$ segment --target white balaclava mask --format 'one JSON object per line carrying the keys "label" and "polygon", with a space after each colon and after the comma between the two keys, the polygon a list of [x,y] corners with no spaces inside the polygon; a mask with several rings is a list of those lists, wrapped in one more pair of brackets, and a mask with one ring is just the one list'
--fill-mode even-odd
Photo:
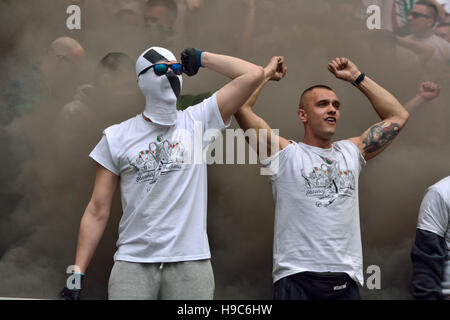
{"label": "white balaclava mask", "polygon": [[146,105],[144,115],[153,122],[162,125],[172,125],[176,123],[177,117],[176,103],[182,88],[182,75],[177,76],[171,69],[164,75],[160,76],[155,74],[154,70],[149,68],[158,62],[173,61],[176,59],[172,52],[164,48],[158,47],[151,47],[144,52],[138,59],[136,65],[136,73],[138,80],[138,84],[142,92],[146,99]]}

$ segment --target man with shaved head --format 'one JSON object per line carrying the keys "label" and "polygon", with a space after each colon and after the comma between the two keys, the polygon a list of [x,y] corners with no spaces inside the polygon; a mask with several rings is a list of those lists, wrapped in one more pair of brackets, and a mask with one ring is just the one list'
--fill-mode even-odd
{"label": "man with shaved head", "polygon": [[47,53],[42,60],[40,66],[40,70],[47,85],[50,90],[54,89],[56,87],[64,86],[64,84],[69,84],[75,77],[85,56],[85,50],[77,41],[69,37],[60,37],[53,41],[47,51]]}
{"label": "man with shaved head", "polygon": [[304,137],[299,143],[274,134],[266,121],[254,113],[252,109],[263,86],[270,80],[280,81],[287,71],[283,57],[273,57],[265,69],[265,79],[242,108],[234,116],[243,130],[254,129],[260,132],[258,136],[258,150],[261,161],[272,173],[270,178],[275,205],[275,229],[273,253],[274,299],[360,299],[358,285],[363,286],[363,273],[362,250],[359,219],[358,182],[359,175],[366,162],[382,152],[394,139],[406,123],[409,115],[397,99],[367,76],[360,72],[356,65],[346,58],[335,58],[328,65],[329,71],[337,77],[354,85],[367,97],[382,121],[373,125],[360,135],[344,140],[333,142],[342,111],[346,111],[334,90],[324,85],[315,85],[305,90],[301,96],[297,115],[304,128]]}
{"label": "man with shaved head", "polygon": [[81,45],[74,39],[67,37],[60,37],[52,42],[40,60],[35,62],[27,71],[18,75],[12,80],[10,85],[1,89],[1,98],[2,108],[0,108],[0,123],[9,122],[16,116],[22,114],[43,101],[50,102],[55,105],[63,104],[76,87],[81,65],[85,55],[85,51]]}

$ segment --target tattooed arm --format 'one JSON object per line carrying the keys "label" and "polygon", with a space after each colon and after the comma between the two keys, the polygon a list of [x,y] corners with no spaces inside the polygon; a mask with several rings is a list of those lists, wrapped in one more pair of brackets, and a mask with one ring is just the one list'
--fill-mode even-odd
{"label": "tattooed arm", "polygon": [[[362,82],[357,86],[366,96],[369,100],[382,121],[373,125],[360,136],[348,139],[357,146],[366,160],[370,160],[384,150],[390,144],[407,122],[409,115],[407,111],[394,96],[371,79],[366,76]],[[329,67],[330,72],[334,73],[336,77],[352,83],[358,78],[361,73],[356,66],[349,60],[345,58],[337,58],[330,62]]]}

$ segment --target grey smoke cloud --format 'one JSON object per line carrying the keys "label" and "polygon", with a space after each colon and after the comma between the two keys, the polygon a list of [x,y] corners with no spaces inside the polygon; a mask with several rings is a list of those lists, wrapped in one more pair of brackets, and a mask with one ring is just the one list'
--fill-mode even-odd
{"label": "grey smoke cloud", "polygon": [[[240,38],[247,16],[247,7],[244,0],[221,1],[208,0],[190,25],[168,48],[178,54],[186,47],[198,47],[209,51],[238,56],[262,65],[266,64],[272,55],[285,55],[288,75],[279,83],[269,83],[263,91],[254,110],[284,137],[301,141],[303,128],[296,116],[299,97],[303,89],[319,82],[333,87],[342,103],[342,115],[336,140],[358,135],[378,119],[369,102],[357,89],[334,78],[327,70],[327,63],[336,56],[346,56],[356,63],[363,71],[393,93],[403,103],[414,96],[422,75],[421,67],[407,61],[398,61],[394,55],[392,38],[387,33],[365,30],[365,21],[348,18],[346,1],[258,0],[253,35],[244,41]],[[59,127],[56,115],[62,104],[51,100],[35,106],[23,117],[16,118],[13,124],[1,126],[0,145],[4,151],[1,156],[0,274],[0,296],[54,298],[65,283],[67,266],[74,263],[79,222],[92,190],[95,166],[87,156],[101,137],[101,131],[109,125],[125,120],[143,110],[144,106],[140,96],[121,109],[112,109],[107,105],[98,105],[101,115],[91,126],[67,129]],[[442,92],[439,98],[416,112],[396,141],[381,155],[368,163],[360,177],[360,206],[365,268],[373,264],[381,266],[382,290],[362,290],[363,297],[369,299],[411,299],[409,283],[411,271],[409,253],[415,232],[415,225],[422,195],[426,188],[449,173],[450,144],[448,140],[448,83],[441,83]],[[259,167],[255,165],[211,165],[209,169],[208,228],[216,286],[215,299],[272,299],[271,275],[274,208],[270,185],[267,178],[259,175]],[[15,0],[0,3],[0,40],[1,68],[0,83],[3,88],[15,77],[27,71],[29,64],[44,54],[50,42],[62,35],[74,37],[85,47],[88,56],[84,78],[89,82],[96,64],[109,51],[122,51],[135,59],[145,49],[154,44],[144,31],[115,24],[107,20],[100,1],[87,1],[82,9],[83,19],[82,32],[71,32],[65,29],[65,5],[62,1],[46,0],[35,2]],[[113,262],[118,221],[121,215],[119,191],[115,197],[110,222],[87,273],[84,295],[88,299],[106,299],[108,278]],[[226,79],[207,70],[202,70],[195,78],[184,79],[183,93],[194,94],[216,89],[226,83]],[[367,31],[363,34],[355,33],[358,29]]]}

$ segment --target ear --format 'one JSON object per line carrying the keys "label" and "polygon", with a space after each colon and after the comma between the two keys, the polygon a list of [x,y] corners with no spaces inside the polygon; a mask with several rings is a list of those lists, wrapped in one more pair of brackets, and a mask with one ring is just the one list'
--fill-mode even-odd
{"label": "ear", "polygon": [[298,116],[302,123],[306,123],[308,120],[306,111],[301,106],[298,110]]}

